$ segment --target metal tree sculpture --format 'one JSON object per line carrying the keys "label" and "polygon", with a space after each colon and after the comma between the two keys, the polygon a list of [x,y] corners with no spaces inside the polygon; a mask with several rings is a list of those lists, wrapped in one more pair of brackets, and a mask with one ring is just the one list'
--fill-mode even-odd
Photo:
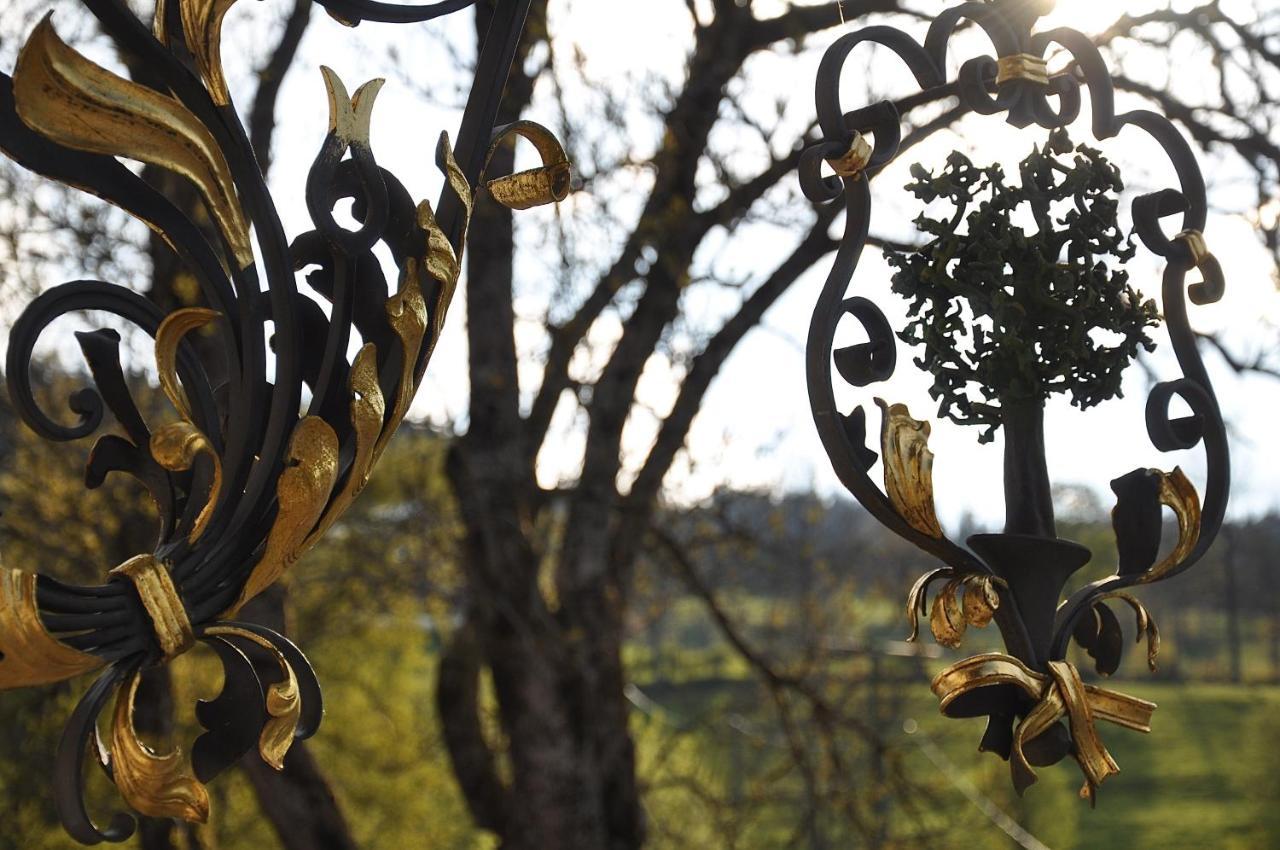
{"label": "metal tree sculpture", "polygon": [[[981,748],[1008,759],[1019,793],[1036,781],[1036,769],[1073,756],[1085,774],[1082,796],[1095,801],[1097,787],[1118,769],[1095,728],[1099,719],[1147,733],[1154,704],[1084,683],[1066,653],[1073,639],[1092,656],[1101,675],[1117,670],[1123,653],[1121,625],[1108,603],[1116,600],[1133,607],[1153,670],[1160,641],[1153,619],[1127,589],[1171,577],[1200,561],[1221,528],[1229,489],[1229,455],[1221,414],[1189,325],[1187,302],[1209,304],[1223,297],[1223,274],[1202,237],[1207,209],[1204,181],[1191,148],[1167,117],[1144,109],[1116,115],[1112,78],[1098,50],[1084,34],[1065,28],[1036,33],[1035,24],[1054,5],[1046,0],[965,2],[936,16],[922,45],[900,30],[877,25],[843,36],[829,49],[818,72],[817,111],[824,140],[804,152],[801,185],[814,203],[845,199],[847,229],[814,313],[807,353],[808,387],[818,433],[841,481],[879,521],[947,565],[921,578],[910,591],[907,610],[913,625],[926,613],[938,642],[959,647],[967,628],[997,622],[1007,650],[962,660],[937,675],[932,686],[947,717],[988,717]],[[1075,168],[1056,162],[1069,145],[1059,134],[1023,164],[1021,187],[1004,186],[999,173],[954,156],[940,177],[916,168],[912,190],[925,201],[948,196],[957,207],[950,222],[918,221],[932,240],[920,254],[896,257],[895,289],[913,300],[915,313],[903,339],[922,344],[944,417],[1005,430],[1005,533],[974,535],[964,548],[947,538],[934,512],[929,424],[912,419],[905,406],[878,402],[883,412],[879,455],[867,446],[866,410],[838,411],[833,383],[835,374],[856,388],[890,379],[897,360],[895,332],[873,301],[847,293],[868,235],[872,206],[870,180],[896,157],[901,139],[898,109],[889,101],[846,112],[840,101],[840,74],[853,49],[869,42],[889,47],[913,73],[926,99],[954,95],[978,115],[1003,115],[1010,125],[1059,131],[1077,120],[1086,87],[1091,101],[1093,136],[1101,143],[1131,127],[1144,132],[1173,165],[1180,186],[1135,198],[1131,213],[1140,243],[1166,262],[1162,296],[1165,323],[1183,376],[1152,389],[1145,418],[1151,443],[1163,453],[1204,446],[1207,470],[1203,501],[1183,472],[1137,469],[1111,482],[1118,499],[1113,518],[1119,556],[1114,574],[1061,597],[1070,577],[1093,558],[1088,548],[1056,537],[1041,423],[1045,396],[1067,390],[1082,408],[1119,393],[1120,372],[1156,326],[1155,312],[1130,289],[1124,271],[1110,267],[1133,255],[1116,223],[1117,172],[1095,152],[1081,148]],[[944,76],[952,34],[969,21],[989,38],[997,55],[968,58],[953,81]],[[862,326],[867,342],[835,350],[836,327],[847,314]],[[1159,560],[1164,505],[1177,516],[1179,534],[1168,555]],[[1031,236],[1013,225],[1011,208],[1026,204],[1039,227]],[[1118,332],[1123,341],[1108,350],[1082,338],[1095,328]],[[956,326],[959,300],[983,320],[968,330]],[[1050,74],[1045,57],[1051,49],[1070,57],[1065,71]],[[969,234],[957,235],[973,197],[985,190],[991,197],[969,214]],[[1173,418],[1169,409],[1176,396],[1192,410],[1191,416]],[[1052,221],[1053,199],[1070,200],[1067,215]],[[1167,236],[1162,219],[1181,215],[1178,235]],[[977,352],[961,354],[956,341],[967,331]],[[878,458],[883,461],[884,489],[868,475]],[[946,580],[929,609],[928,588]],[[975,382],[984,396],[976,400],[967,392]],[[1204,279],[1188,286],[1193,269]]]}
{"label": "metal tree sculpture", "polygon": [[[934,238],[918,251],[887,255],[894,268],[893,291],[911,300],[911,321],[899,338],[924,350],[916,364],[934,374],[931,395],[940,400],[939,415],[961,424],[984,426],[979,442],[990,442],[1001,428],[1005,437],[1007,525],[1029,533],[1055,535],[1051,487],[1044,459],[1043,415],[1045,402],[1051,394],[1069,394],[1073,404],[1084,410],[1121,393],[1122,374],[1140,348],[1155,350],[1146,330],[1160,323],[1156,305],[1128,285],[1129,273],[1108,263],[1129,261],[1137,250],[1118,224],[1118,202],[1112,195],[1123,188],[1118,170],[1093,148],[1072,146],[1063,130],[1021,163],[1021,185],[1009,186],[999,165],[978,169],[962,153],[952,153],[943,172],[935,177],[917,165],[909,191],[926,203],[944,199],[954,207],[951,218],[937,220],[921,214],[915,226]],[[1025,211],[1036,229],[1028,234],[1014,219]],[[1059,160],[1074,151],[1079,154],[1073,166]]]}
{"label": "metal tree sculpture", "polygon": [[[279,579],[335,523],[367,483],[371,470],[406,414],[440,334],[457,281],[474,191],[482,188],[508,207],[521,209],[565,198],[571,177],[563,149],[543,127],[525,122],[494,130],[498,106],[530,0],[500,2],[484,44],[455,150],[442,135],[436,157],[447,183],[438,205],[414,201],[399,181],[376,162],[369,140],[370,117],[382,80],[370,81],[350,96],[335,74],[323,68],[330,109],[329,129],[307,179],[305,198],[316,229],[288,241],[224,79],[220,54],[221,21],[234,0],[159,2],[149,28],[120,0],[83,0],[119,49],[143,61],[160,87],[125,79],[91,62],[61,40],[47,17],[24,45],[12,77],[0,73],[0,149],[22,166],[118,205],[164,237],[199,283],[209,307],[181,309],[167,315],[130,289],[100,281],[71,281],[42,294],[21,315],[11,333],[6,373],[13,404],[27,424],[48,440],[73,441],[93,435],[109,410],[124,434],[99,436],[86,463],[90,487],[116,471],[138,478],[158,505],[161,533],[154,549],[117,566],[103,586],[76,588],[30,571],[0,568],[0,689],[45,684],[102,669],[69,720],[56,758],[56,806],[66,830],[81,843],[123,842],[136,828],[133,817],[118,813],[105,828],[95,825],[85,809],[83,767],[89,748],[131,809],[144,815],[204,821],[210,812],[205,784],[252,748],[278,769],[293,741],[314,735],[323,714],[319,684],[303,653],[279,633],[234,618],[244,604]],[[110,329],[76,334],[95,384],[71,396],[75,425],[63,425],[37,405],[30,379],[32,353],[42,332],[56,318],[81,309],[114,314],[153,337],[160,383],[175,412],[170,423],[147,423],[132,398],[120,359],[120,336]],[[154,753],[140,742],[132,720],[140,671],[188,651],[199,642],[212,648],[226,673],[220,697],[196,706],[202,733],[189,752]],[[343,23],[425,21],[469,7],[473,0],[404,6],[359,0],[318,0]],[[195,185],[212,226],[199,226],[120,162],[122,158],[168,169]],[[496,146],[519,135],[535,143],[544,165],[531,171],[485,179],[482,172]],[[198,329],[218,335],[227,382],[216,387],[188,335]],[[373,250],[381,241],[396,259],[398,282],[392,291]],[[340,227],[332,209],[351,198],[358,229]],[[250,656],[265,653],[279,671],[273,680],[261,681]],[[116,695],[108,739],[99,738],[97,718]],[[307,286],[332,307],[328,313],[297,287],[296,275],[305,269]]]}

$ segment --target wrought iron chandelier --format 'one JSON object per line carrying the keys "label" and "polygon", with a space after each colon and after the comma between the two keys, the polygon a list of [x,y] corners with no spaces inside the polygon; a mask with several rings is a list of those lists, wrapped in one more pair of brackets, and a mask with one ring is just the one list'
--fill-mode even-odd
{"label": "wrought iron chandelier", "polygon": [[[1053,0],[994,0],[960,4],[934,17],[922,44],[900,29],[875,25],[844,35],[829,48],[817,75],[816,105],[823,140],[804,153],[801,186],[815,204],[844,200],[848,218],[840,248],[814,311],[807,348],[808,389],[817,430],[841,482],[878,521],[946,565],[922,577],[910,591],[907,610],[913,625],[926,613],[937,641],[958,648],[967,627],[996,622],[1008,652],[980,654],[947,667],[931,684],[945,716],[989,718],[980,748],[1008,759],[1019,794],[1036,781],[1036,768],[1074,757],[1086,778],[1080,794],[1093,803],[1098,786],[1119,769],[1098,734],[1098,720],[1147,733],[1155,704],[1083,682],[1067,651],[1073,640],[1092,656],[1101,675],[1116,672],[1123,652],[1121,626],[1109,603],[1131,606],[1153,671],[1160,643],[1155,621],[1129,589],[1167,579],[1192,567],[1205,555],[1222,526],[1229,488],[1229,453],[1223,421],[1188,319],[1188,305],[1212,304],[1224,295],[1223,273],[1205,242],[1206,187],[1193,150],[1167,117],[1144,109],[1116,114],[1113,82],[1105,60],[1088,37],[1071,29],[1036,30]],[[913,419],[905,407],[876,400],[883,411],[878,454],[867,446],[867,413],[861,405],[843,414],[836,404],[834,379],[858,389],[888,382],[898,362],[896,332],[875,302],[849,292],[872,217],[871,180],[900,154],[900,109],[886,101],[847,111],[840,98],[840,74],[854,49],[870,43],[887,47],[907,66],[921,88],[914,103],[953,96],[977,115],[1000,116],[1016,128],[1038,127],[1056,134],[1022,166],[1023,187],[1004,186],[1002,173],[953,157],[943,175],[913,168],[915,195],[927,202],[948,195],[958,203],[955,218],[928,226],[929,242],[917,257],[896,257],[895,289],[914,294],[913,320],[905,338],[923,344],[943,416],[1005,429],[1005,533],[971,536],[967,548],[947,538],[934,512],[929,423]],[[1095,141],[1146,134],[1148,147],[1168,157],[1179,185],[1135,198],[1131,216],[1138,241],[1166,264],[1162,287],[1163,321],[1183,376],[1154,386],[1146,406],[1146,427],[1153,446],[1163,453],[1203,447],[1206,471],[1203,500],[1182,470],[1137,469],[1111,482],[1118,501],[1112,514],[1118,555],[1114,574],[1063,595],[1069,578],[1093,558],[1088,548],[1057,538],[1041,427],[1044,396],[1074,383],[1081,408],[1097,402],[1099,362],[1118,393],[1119,372],[1159,316],[1133,302],[1125,274],[1092,263],[1100,245],[1094,233],[1113,233],[1118,174],[1093,150],[1069,147],[1062,134],[1079,116],[1087,89]],[[1085,311],[1104,308],[1107,320],[1125,319],[1132,343],[1126,351],[1099,349],[1082,336],[1092,329]],[[994,53],[966,59],[953,80],[945,72],[953,34],[972,25],[990,40]],[[1029,235],[995,214],[1011,199],[1036,207],[1040,233]],[[863,330],[866,342],[836,348],[837,327],[847,315]],[[1178,537],[1166,557],[1159,558],[1165,505],[1177,515]],[[1079,360],[1067,362],[1048,350],[1052,334],[1077,341]],[[986,379],[999,400],[974,401],[964,389]],[[1071,212],[1054,221],[1046,199],[1055,192]],[[959,351],[953,338],[967,332],[975,352]],[[1126,260],[1134,250],[1112,238],[1112,253]],[[883,489],[868,475],[877,460],[883,463]],[[1188,417],[1170,415],[1176,398],[1192,411]],[[984,205],[968,204],[981,188],[993,195]],[[1064,166],[1055,154],[1077,154],[1076,167]],[[930,608],[927,592],[936,581],[943,583]],[[1181,219],[1171,236],[1164,220]],[[1049,71],[1051,53],[1063,70]]]}
{"label": "wrought iron chandelier", "polygon": [[[0,689],[46,684],[100,670],[68,721],[57,755],[54,782],[57,811],[69,835],[85,844],[125,841],[135,830],[135,818],[122,813],[98,827],[85,809],[84,764],[91,752],[131,810],[144,815],[205,821],[210,805],[205,785],[252,748],[279,770],[293,741],[314,735],[323,715],[319,682],[303,653],[280,633],[235,619],[243,605],[281,578],[355,500],[408,409],[438,339],[456,286],[474,193],[483,191],[514,210],[565,199],[571,172],[563,150],[548,130],[528,121],[494,129],[500,100],[531,2],[499,2],[485,39],[455,148],[443,134],[435,158],[447,181],[438,205],[417,201],[375,159],[368,137],[379,79],[349,94],[332,70],[322,69],[329,102],[329,127],[307,179],[304,198],[316,229],[288,240],[225,81],[220,48],[222,20],[235,0],[158,2],[150,27],[121,0],[82,0],[118,48],[145,63],[159,86],[126,79],[93,63],[61,40],[48,16],[31,32],[11,76],[0,73],[0,149],[19,165],[119,206],[163,236],[198,282],[208,306],[164,314],[148,299],[120,285],[83,279],[55,287],[31,302],[12,328],[5,372],[14,406],[26,424],[50,441],[75,441],[96,433],[109,412],[123,433],[100,436],[87,458],[90,480],[118,471],[141,481],[158,506],[162,531],[156,547],[116,567],[102,586],[74,587],[32,571],[0,568]],[[37,404],[31,381],[32,353],[43,331],[58,317],[83,309],[111,313],[154,338],[155,362],[173,420],[154,428],[139,413],[120,360],[120,337],[113,329],[76,334],[95,386],[72,395],[75,425],[63,425]],[[158,754],[139,741],[132,716],[141,673],[199,645],[208,645],[221,661],[226,679],[220,697],[197,705],[197,720],[206,729],[189,750]],[[406,6],[361,0],[317,0],[343,24],[423,22],[467,8],[474,0]],[[122,163],[122,158],[168,169],[196,187],[212,226],[202,227]],[[518,137],[534,143],[543,165],[516,175],[484,174],[495,148]],[[189,335],[198,330],[217,335],[227,384],[215,387]],[[372,251],[379,242],[391,250],[399,278],[392,291]],[[334,205],[351,198],[358,229],[346,229],[333,218]],[[277,675],[261,679],[249,656],[266,651]],[[115,695],[108,736],[99,735],[98,719]],[[297,274],[307,268],[305,283],[331,310],[299,291]]]}

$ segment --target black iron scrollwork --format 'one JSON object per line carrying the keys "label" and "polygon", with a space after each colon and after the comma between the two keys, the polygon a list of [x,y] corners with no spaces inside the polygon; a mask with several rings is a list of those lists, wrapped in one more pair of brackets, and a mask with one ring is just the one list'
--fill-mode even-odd
{"label": "black iron scrollwork", "polygon": [[[1086,797],[1115,769],[1092,725],[1097,718],[1142,730],[1153,706],[1085,686],[1065,659],[1072,638],[1096,659],[1100,673],[1112,673],[1121,661],[1120,625],[1107,603],[1120,600],[1134,609],[1154,666],[1159,634],[1146,609],[1125,590],[1182,573],[1202,558],[1223,525],[1229,487],[1228,446],[1221,413],[1190,326],[1187,303],[1212,304],[1223,295],[1222,269],[1205,246],[1206,186],[1189,142],[1165,116],[1144,109],[1117,114],[1112,77],[1103,56],[1087,36],[1067,28],[1035,33],[1034,25],[1049,3],[964,2],[936,16],[922,43],[893,27],[872,26],[842,36],[829,48],[817,74],[816,107],[822,139],[803,153],[800,175],[803,191],[815,204],[843,199],[848,216],[843,239],[813,314],[807,349],[808,385],[815,425],[842,484],[884,525],[947,564],[913,588],[909,605],[913,620],[928,610],[926,596],[930,582],[951,579],[933,606],[934,634],[949,645],[958,644],[971,598],[979,625],[985,625],[984,601],[994,593],[994,616],[1011,655],[980,656],[946,670],[933,684],[949,716],[989,716],[984,747],[1011,759],[1019,791],[1035,780],[1030,764],[1049,764],[1073,754],[1086,774]],[[1136,198],[1131,208],[1135,231],[1145,248],[1166,261],[1163,289],[1164,320],[1183,377],[1155,386],[1147,405],[1147,428],[1152,444],[1163,453],[1203,446],[1207,471],[1203,500],[1181,471],[1137,470],[1112,482],[1119,501],[1113,518],[1121,557],[1115,573],[1060,600],[1068,577],[1090,560],[1089,550],[1049,536],[980,535],[963,548],[942,535],[933,516],[929,425],[911,419],[903,407],[884,405],[881,454],[885,469],[884,489],[869,477],[877,454],[865,445],[867,426],[864,407],[843,415],[835,403],[834,376],[857,388],[885,382],[893,375],[895,337],[879,307],[848,292],[867,239],[872,210],[871,179],[898,155],[901,141],[899,108],[888,100],[847,111],[841,99],[840,80],[851,52],[868,43],[888,47],[906,66],[922,89],[917,99],[953,96],[975,114],[1002,116],[1015,127],[1065,128],[1079,117],[1087,88],[1094,138],[1101,143],[1132,127],[1143,132],[1173,166],[1179,185]],[[953,80],[945,74],[952,37],[963,24],[972,24],[988,37],[995,54],[967,58]],[[1169,557],[1157,564],[1164,506],[1174,510],[1181,536]],[[836,327],[847,314],[862,325],[868,342],[835,351]],[[1064,57],[1063,70],[1050,74],[1046,58],[1052,50]],[[1172,418],[1169,409],[1176,398],[1192,410],[1190,417]],[[1187,277],[1195,270],[1204,279],[1189,286]],[[1181,217],[1178,227],[1166,229],[1170,217]]]}
{"label": "black iron scrollwork", "polygon": [[[13,326],[7,362],[8,389],[21,419],[47,440],[72,441],[94,435],[109,414],[124,433],[100,436],[89,455],[87,482],[94,487],[115,472],[141,480],[158,504],[161,534],[154,550],[125,562],[100,586],[76,587],[30,571],[0,569],[0,689],[45,683],[101,670],[69,720],[56,761],[56,804],[68,833],[83,844],[124,841],[134,830],[134,818],[120,813],[100,828],[85,810],[83,764],[91,752],[135,813],[200,821],[208,817],[207,783],[252,748],[279,769],[291,743],[315,734],[323,712],[319,684],[303,653],[270,629],[235,619],[242,606],[281,577],[354,501],[411,403],[442,329],[457,282],[474,192],[482,189],[518,209],[563,199],[569,188],[568,161],[550,132],[527,122],[513,129],[536,145],[545,164],[521,175],[482,175],[489,151],[514,131],[493,125],[530,0],[500,3],[484,43],[456,148],[442,135],[436,156],[446,184],[438,204],[415,200],[374,155],[368,129],[381,79],[349,92],[333,72],[323,68],[331,122],[304,189],[314,229],[289,241],[222,76],[221,21],[231,3],[161,2],[149,27],[120,0],[83,0],[107,35],[147,67],[153,84],[127,80],[95,64],[61,41],[48,17],[31,33],[12,75],[0,74],[0,150],[25,168],[106,199],[162,234],[197,281],[206,305],[165,314],[147,299],[120,285],[83,279],[55,287],[32,302]],[[111,313],[155,339],[156,366],[173,414],[164,424],[147,421],[130,393],[116,331],[100,330],[77,335],[94,384],[70,396],[71,425],[38,404],[31,379],[32,354],[43,331],[59,317],[82,309]],[[190,751],[158,755],[139,743],[132,724],[133,700],[141,671],[205,643],[223,663],[222,694],[197,706],[196,717],[205,729]],[[468,8],[475,0],[448,0],[414,7],[357,0],[317,0],[345,23],[425,21]],[[170,170],[195,186],[210,225],[200,225],[121,163],[124,158]],[[396,280],[389,281],[373,250],[380,243],[394,256]],[[109,740],[100,740],[98,719],[115,696]],[[356,227],[340,225],[332,210],[350,199]],[[194,334],[212,334],[218,345],[194,346]]]}

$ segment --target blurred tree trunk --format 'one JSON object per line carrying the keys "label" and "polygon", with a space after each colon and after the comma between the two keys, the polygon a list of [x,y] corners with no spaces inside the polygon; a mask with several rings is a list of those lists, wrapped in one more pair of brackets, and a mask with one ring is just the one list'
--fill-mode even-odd
{"label": "blurred tree trunk", "polygon": [[[472,400],[469,431],[452,452],[449,469],[467,530],[465,554],[474,603],[472,628],[478,637],[478,654],[456,639],[445,660],[454,675],[438,689],[451,756],[477,822],[500,835],[504,850],[635,850],[644,839],[621,657],[622,590],[614,580],[597,581],[561,598],[555,611],[538,590],[540,560],[527,534],[540,496],[530,469],[519,407],[513,295],[513,225],[511,213],[486,198],[479,199],[469,237],[467,299]],[[472,679],[480,660],[490,671],[509,745],[511,786],[501,783],[465,702],[474,699],[474,690],[442,686]],[[536,3],[511,76],[499,124],[517,120],[531,100],[535,78],[523,68],[532,45],[545,38],[545,1]],[[613,575],[604,539],[581,555],[602,575]],[[489,174],[512,172],[515,154],[509,148],[496,153]],[[492,2],[478,6],[477,33],[482,39],[494,11]]]}
{"label": "blurred tree trunk", "polygon": [[[499,835],[504,850],[638,850],[646,839],[622,654],[631,577],[667,473],[710,384],[734,346],[802,273],[835,246],[827,233],[835,211],[822,215],[810,235],[714,338],[697,359],[643,469],[627,494],[619,492],[622,434],[643,368],[678,315],[696,250],[711,229],[732,224],[795,168],[799,150],[783,154],[754,179],[732,187],[725,203],[700,214],[692,209],[698,170],[730,83],[750,55],[788,37],[839,23],[834,6],[794,8],[780,19],[757,20],[748,5],[716,1],[710,22],[699,24],[686,84],[663,117],[667,139],[653,162],[655,178],[640,221],[616,260],[572,319],[552,329],[543,379],[529,413],[522,416],[515,328],[512,214],[481,195],[470,230],[466,287],[471,398],[467,434],[454,445],[448,467],[466,531],[464,556],[471,620],[446,649],[436,695],[454,768],[477,824]],[[536,462],[559,399],[573,388],[568,365],[585,334],[622,287],[639,278],[646,288],[586,403],[590,421],[581,477],[568,494],[555,501],[537,485]],[[517,120],[529,104],[540,69],[527,67],[534,45],[545,39],[546,1],[536,2],[508,84],[499,124]],[[510,765],[510,781],[502,779],[478,718],[477,682],[482,669],[491,674]],[[509,174],[515,162],[511,150],[501,150],[487,174]],[[494,9],[492,0],[477,5],[477,34],[483,37]],[[557,542],[538,529],[549,522],[563,531]],[[893,8],[893,2],[863,2],[860,10]],[[636,268],[647,253],[657,257],[642,273]]]}

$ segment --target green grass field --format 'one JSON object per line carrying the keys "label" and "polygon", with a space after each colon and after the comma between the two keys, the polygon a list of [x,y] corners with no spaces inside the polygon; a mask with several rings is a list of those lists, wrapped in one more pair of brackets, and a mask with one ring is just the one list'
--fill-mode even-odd
{"label": "green grass field", "polygon": [[[983,720],[950,720],[939,715],[925,683],[906,686],[896,707],[880,719],[882,732],[898,753],[905,771],[934,795],[927,808],[936,814],[941,835],[926,850],[999,850],[1020,847],[965,795],[964,786],[1002,810],[1051,850],[1130,850],[1148,848],[1164,850],[1263,850],[1280,847],[1280,775],[1275,742],[1280,735],[1280,687],[1157,683],[1136,679],[1109,683],[1114,689],[1158,703],[1150,736],[1103,724],[1100,733],[1123,771],[1103,784],[1095,811],[1077,795],[1083,779],[1073,760],[1039,770],[1040,780],[1021,800],[1013,794],[1006,762],[975,750],[983,729]],[[654,686],[647,690],[672,718],[690,719],[716,712],[748,711],[756,699],[749,682],[710,679]],[[716,731],[702,738],[702,758],[717,762],[728,781],[742,766],[742,756],[731,736]],[[914,832],[902,824],[890,825],[888,847],[920,846],[893,834]]]}
{"label": "green grass field", "polygon": [[[1106,850],[1124,848],[1219,848],[1223,850],[1263,850],[1280,846],[1280,777],[1277,773],[1276,739],[1280,734],[1280,687],[1152,683],[1135,680],[1117,683],[1116,689],[1158,703],[1151,734],[1146,736],[1104,724],[1100,732],[1123,771],[1102,786],[1096,811],[1076,797],[1082,778],[1073,762],[1041,770],[1041,782],[1027,792],[1026,798],[1006,811],[1053,850]],[[1004,764],[993,756],[973,753],[983,722],[946,720],[922,705],[920,727],[957,765],[968,765],[967,775],[990,790],[990,764],[999,764],[1000,779],[1008,779]],[[958,840],[956,850],[976,845]],[[1015,846],[1007,839],[989,846]],[[999,837],[1000,831],[993,825],[989,831]]]}

